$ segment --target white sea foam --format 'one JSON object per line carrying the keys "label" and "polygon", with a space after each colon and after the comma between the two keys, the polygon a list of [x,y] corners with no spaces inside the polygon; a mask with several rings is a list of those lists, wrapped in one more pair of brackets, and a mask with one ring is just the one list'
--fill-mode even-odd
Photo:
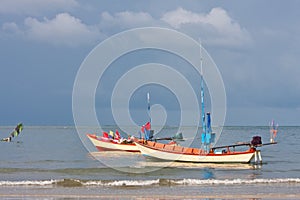
{"label": "white sea foam", "polygon": [[89,181],[85,183],[84,184],[84,185],[91,186],[142,186],[155,185],[159,183],[159,179],[155,180],[126,180],[108,181]]}
{"label": "white sea foam", "polygon": [[58,182],[58,180],[40,180],[42,181],[36,180],[25,180],[23,181],[0,181],[0,186],[27,186],[31,185],[36,186],[42,186],[51,185]]}
{"label": "white sea foam", "polygon": [[[259,184],[300,184],[300,178],[280,178],[276,179],[255,179],[251,180],[247,179],[226,179],[222,180],[212,179],[166,179],[159,180],[161,179],[147,180],[97,180],[93,181],[73,180],[79,183],[83,186],[103,186],[112,187],[117,186],[115,187],[122,186],[140,186],[163,185],[187,185],[191,186],[196,185],[236,185]],[[64,182],[66,180],[26,180],[24,181],[0,181],[0,186],[44,186],[53,185]]]}
{"label": "white sea foam", "polygon": [[228,179],[222,180],[210,179],[206,180],[196,179],[191,179],[175,180],[170,181],[175,184],[184,185],[225,185],[244,184],[265,184],[284,183],[300,183],[300,178],[287,178],[285,179],[255,179],[251,180],[245,179],[231,179],[233,180]]}

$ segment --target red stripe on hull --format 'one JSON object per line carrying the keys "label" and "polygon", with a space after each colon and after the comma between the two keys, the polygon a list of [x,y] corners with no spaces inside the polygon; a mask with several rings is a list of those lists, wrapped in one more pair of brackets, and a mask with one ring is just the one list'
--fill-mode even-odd
{"label": "red stripe on hull", "polygon": [[141,152],[138,150],[123,150],[115,149],[105,148],[98,146],[95,147],[100,151],[119,151],[134,152]]}

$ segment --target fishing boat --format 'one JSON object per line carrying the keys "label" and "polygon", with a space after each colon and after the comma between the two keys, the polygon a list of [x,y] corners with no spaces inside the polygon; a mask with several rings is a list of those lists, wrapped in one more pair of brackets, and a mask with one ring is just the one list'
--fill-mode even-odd
{"label": "fishing boat", "polygon": [[159,141],[163,140],[170,141],[167,145],[172,146],[177,145],[176,141],[181,140],[183,140],[183,136],[181,132],[177,133],[173,136],[172,137],[156,138],[154,136],[154,130],[151,130],[151,125],[150,102],[150,95],[148,91],[147,96],[147,111],[149,116],[149,120],[146,124],[142,125],[140,130],[139,133],[139,137],[131,136],[125,138],[121,136],[118,130],[114,132],[110,130],[109,132],[103,132],[102,136],[98,136],[95,134],[87,134],[87,136],[96,148],[100,151],[121,151],[136,152],[140,152],[140,151],[136,146],[135,142],[140,142],[144,140],[149,141]]}
{"label": "fishing boat", "polygon": [[[260,136],[254,136],[251,142],[245,142],[243,143],[230,145],[217,147],[212,147],[215,139],[215,135],[212,131],[211,124],[211,117],[209,112],[206,114],[207,118],[205,117],[204,94],[204,86],[202,64],[202,54],[201,57],[201,69],[200,73],[201,77],[201,116],[202,125],[201,144],[201,148],[192,148],[188,147],[176,146],[171,147],[162,143],[151,141],[144,140],[142,141],[135,141],[136,147],[140,150],[142,154],[146,156],[164,160],[177,161],[187,162],[206,163],[248,163],[253,159],[257,162],[262,162],[261,151],[256,148],[266,145],[277,144],[274,140],[274,131],[272,131],[272,137],[271,142],[263,145]],[[246,150],[236,150],[237,148],[242,146],[247,147]],[[200,55],[202,48],[200,45]]]}
{"label": "fishing boat", "polygon": [[[261,151],[257,149],[263,146],[270,145],[278,143],[274,141],[274,135],[271,136],[273,140],[269,143],[263,144],[260,136],[253,136],[251,142],[244,142],[236,144],[214,147],[211,146],[215,136],[212,132],[210,132],[211,127],[210,122],[210,113],[207,113],[208,124],[206,126],[206,133],[202,133],[201,142],[203,148],[194,148],[179,146],[170,146],[159,142],[153,141],[149,141],[145,140],[135,141],[136,147],[140,150],[142,154],[146,156],[164,160],[177,161],[187,162],[204,163],[249,163],[254,159],[255,162],[262,162]],[[237,150],[241,147],[246,147],[246,150]]]}
{"label": "fishing boat", "polygon": [[129,138],[128,140],[122,139],[124,140],[119,140],[108,138],[101,136],[100,137],[95,134],[87,134],[87,136],[96,148],[100,151],[121,151],[136,152],[140,152],[133,141],[139,139],[133,138]]}
{"label": "fishing boat", "polygon": [[183,140],[183,136],[181,132],[177,133],[172,137],[156,138],[154,138],[154,130],[151,130],[151,126],[150,103],[150,95],[151,94],[147,93],[147,107],[149,118],[150,118],[148,122],[142,126],[141,125],[141,129],[139,132],[139,137],[130,136],[127,138],[121,137],[121,136],[117,129],[115,132],[111,131],[107,132],[103,132],[102,136],[98,136],[95,134],[87,134],[87,136],[96,148],[100,151],[121,151],[136,152],[140,152],[135,143],[136,142],[140,142],[144,140],[149,141],[169,140],[170,141],[167,145],[171,146],[173,145],[177,145],[176,140]]}
{"label": "fishing boat", "polygon": [[111,130],[109,133],[103,132],[103,136],[98,136],[95,134],[87,134],[87,136],[96,148],[100,151],[119,151],[136,152],[140,152],[140,151],[136,146],[135,142],[140,142],[144,140],[151,141],[169,140],[172,141],[165,145],[173,146],[177,144],[175,141],[178,140],[182,140],[183,138],[182,133],[178,133],[173,136],[174,137],[157,138],[153,138],[153,130],[151,130],[151,126],[149,122],[142,126],[141,131],[144,135],[144,137],[142,138],[137,138],[133,136],[126,138],[121,137],[119,133],[118,132],[114,133]]}
{"label": "fishing boat", "polygon": [[141,135],[144,134],[144,138],[146,138],[146,140],[151,140],[153,137],[153,130],[151,130],[151,124],[152,123],[148,122],[146,124],[142,126],[140,132],[139,131],[140,136],[139,139],[133,136],[129,136],[128,138],[125,138],[121,136],[118,130],[114,132],[110,130],[109,132],[104,132],[103,131],[102,136],[98,136],[95,134],[87,134],[87,136],[96,148],[100,151],[121,151],[136,152],[140,152],[137,148],[134,142],[139,140],[142,139]]}
{"label": "fishing boat", "polygon": [[[262,162],[261,152],[257,148],[265,145],[276,144],[276,142],[269,143],[263,144],[256,144],[252,142],[255,141],[255,138],[261,138],[256,135],[250,143],[236,144],[210,148],[209,151],[207,151],[201,148],[194,148],[178,146],[169,146],[162,143],[151,141],[136,141],[135,143],[137,147],[143,155],[155,158],[164,160],[177,161],[187,162],[204,163],[248,163],[253,159],[257,162]],[[242,146],[249,146],[248,150],[238,151],[237,152],[236,148]]]}

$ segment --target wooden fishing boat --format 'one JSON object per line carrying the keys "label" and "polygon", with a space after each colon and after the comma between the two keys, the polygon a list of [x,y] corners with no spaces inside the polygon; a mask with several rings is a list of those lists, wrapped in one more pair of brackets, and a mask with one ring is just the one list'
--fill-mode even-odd
{"label": "wooden fishing boat", "polygon": [[98,136],[95,134],[87,134],[87,136],[96,148],[100,151],[121,151],[136,152],[140,152],[133,141],[134,140],[138,141],[137,140],[139,139],[134,138],[126,140],[116,140],[109,138],[104,137],[102,136]]}
{"label": "wooden fishing boat", "polygon": [[[142,139],[137,139],[139,138],[132,137],[129,139],[125,139],[117,140],[104,137],[100,136],[100,137],[95,134],[87,134],[87,136],[96,148],[100,151],[121,151],[136,152],[140,152],[140,151],[136,146],[135,142],[141,142],[144,140]],[[173,146],[178,144],[173,140],[178,139],[176,140],[181,140],[180,135],[182,138],[182,133],[178,133],[174,137],[160,138],[155,139],[156,141],[159,140],[171,140],[171,142],[165,145],[169,146]]]}
{"label": "wooden fishing boat", "polygon": [[[135,146],[137,145],[133,142],[139,142],[144,140],[144,139],[148,141],[155,140],[155,141],[162,140],[171,140],[171,142],[167,145],[171,146],[177,143],[173,140],[183,140],[183,136],[181,132],[177,133],[172,137],[156,138],[154,138],[154,130],[151,130],[151,126],[150,105],[150,96],[148,92],[147,94],[147,98],[148,106],[147,106],[150,119],[145,125],[141,126],[141,129],[139,133],[140,134],[139,138],[132,136],[128,138],[122,138],[120,134],[117,129],[116,132],[111,131],[107,132],[103,132],[103,136],[98,136],[95,134],[87,134],[87,136],[96,148],[100,151],[121,151],[136,152],[140,152],[140,150]],[[143,134],[143,139],[142,137]]]}
{"label": "wooden fishing boat", "polygon": [[[178,146],[172,146],[166,145],[162,143],[150,141],[136,141],[135,143],[137,147],[143,155],[155,158],[164,160],[177,161],[187,162],[204,163],[249,163],[253,158],[257,162],[262,162],[260,150],[256,150],[256,146],[250,144],[243,144],[231,145],[219,147],[212,148],[207,152],[200,148],[193,148]],[[237,151],[234,149],[238,146],[246,146],[246,145],[250,147],[244,151]]]}
{"label": "wooden fishing boat", "polygon": [[[138,141],[139,139],[133,136],[131,136],[127,138],[122,137],[117,129],[114,133],[111,129],[109,132],[104,132],[103,131],[102,136],[98,136],[95,134],[87,134],[87,136],[96,148],[100,151],[121,151],[136,152],[140,152],[134,143],[134,141]],[[141,137],[142,133],[148,141],[149,140],[153,138],[153,130],[151,130],[151,124],[152,123],[148,122],[146,124],[141,127],[140,136]]]}
{"label": "wooden fishing boat", "polygon": [[[215,139],[215,135],[212,131],[211,126],[211,116],[209,112],[207,114],[207,119],[205,115],[204,96],[204,86],[202,66],[202,54],[201,56],[201,116],[202,125],[201,142],[201,148],[192,148],[179,146],[175,146],[171,147],[162,143],[155,142],[151,141],[135,141],[136,147],[140,150],[143,155],[165,160],[176,161],[204,163],[248,163],[254,158],[256,162],[262,162],[260,150],[257,150],[257,147],[263,146],[260,136],[255,136],[250,143],[237,144],[219,147],[212,147]],[[236,147],[240,147],[241,146],[248,146],[247,150],[236,151]],[[276,144],[273,137],[270,143],[264,145]],[[202,48],[200,45],[200,55]]]}
{"label": "wooden fishing boat", "polygon": [[[121,137],[119,133],[118,132],[114,133],[111,130],[110,133],[103,132],[103,136],[98,136],[95,134],[87,134],[87,136],[96,148],[100,151],[121,151],[136,152],[140,152],[140,150],[135,146],[137,145],[133,142],[140,142],[144,140],[145,139],[140,139],[133,136],[126,138]],[[150,130],[151,126],[149,122],[148,121],[141,129],[141,134],[144,134],[144,138],[147,140],[153,140],[157,141],[162,140],[171,140],[171,142],[165,145],[171,145],[178,144],[173,140],[182,140],[183,138],[182,134],[181,132],[176,134],[172,137],[157,138],[153,138],[153,130]]]}

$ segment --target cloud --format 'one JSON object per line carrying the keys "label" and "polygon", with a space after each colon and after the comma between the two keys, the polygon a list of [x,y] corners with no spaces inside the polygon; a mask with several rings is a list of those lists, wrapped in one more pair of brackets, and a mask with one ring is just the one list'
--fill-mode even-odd
{"label": "cloud", "polygon": [[57,14],[54,18],[50,19],[46,17],[40,19],[33,17],[28,17],[24,19],[24,24],[18,24],[15,22],[7,22],[2,25],[2,35],[7,37],[20,36],[23,38],[47,43],[57,45],[76,46],[84,44],[92,44],[98,41],[100,41],[112,34],[119,32],[123,30],[137,27],[148,26],[155,23],[155,21],[150,14],[143,12],[132,12],[126,11],[112,14],[104,11],[101,15],[101,19],[99,22],[92,25],[88,25],[80,20],[80,19],[67,13],[63,13]]}
{"label": "cloud", "polygon": [[17,24],[13,22],[6,22],[8,23],[4,23],[2,26],[2,30],[7,33],[13,33],[13,34],[21,32]]}
{"label": "cloud", "polygon": [[203,34],[200,36],[210,43],[221,45],[231,45],[236,46],[245,44],[250,43],[251,39],[250,35],[246,29],[241,27],[240,25],[227,14],[226,10],[217,7],[212,9],[209,13],[195,13],[181,8],[171,11],[167,12],[162,16],[161,20],[165,22],[175,29],[184,30],[188,30],[192,32],[196,32]]}
{"label": "cloud", "polygon": [[[35,17],[26,17],[23,24],[19,25],[15,22],[4,23],[1,30],[7,33],[14,32],[27,38],[57,45],[56,44],[73,46],[87,43],[91,44],[94,42],[104,39],[104,34],[107,37],[111,35],[127,29],[133,28],[150,26],[165,27],[171,27],[187,34],[197,39],[200,37],[203,42],[210,45],[235,46],[243,46],[248,44],[252,41],[250,35],[246,29],[241,27],[236,21],[232,19],[224,9],[220,8],[214,8],[208,13],[196,13],[179,7],[178,9],[164,13],[160,18],[154,18],[150,13],[144,12],[137,12],[127,11],[112,13],[106,11],[101,13],[101,17],[98,22],[93,22],[91,26],[83,23],[80,19],[65,12],[61,13],[50,19],[46,17],[42,19]],[[69,7],[76,6],[77,2],[73,0],[66,0],[60,1],[56,0],[50,1],[46,0],[41,3],[36,3],[35,8],[42,7],[46,5],[59,7],[67,4]],[[37,1],[34,0],[24,0],[32,5]],[[4,0],[4,4],[9,8],[9,1]],[[15,3],[19,0],[13,0]]]}
{"label": "cloud", "polygon": [[36,15],[39,13],[44,13],[45,11],[52,10],[56,11],[61,10],[68,10],[78,6],[78,3],[74,0],[1,0],[0,7],[0,13],[5,14],[14,14],[23,15],[21,14],[30,15]]}
{"label": "cloud", "polygon": [[120,29],[134,28],[138,27],[147,26],[152,26],[156,24],[157,24],[157,20],[154,19],[149,13],[143,12],[137,12],[123,11],[125,12],[120,12],[113,14],[108,13],[110,12],[103,12],[101,15],[101,20],[100,25],[101,29],[107,30],[111,30],[118,29],[117,31],[120,31]]}
{"label": "cloud", "polygon": [[204,16],[194,13],[193,13],[182,8],[179,8],[176,10],[165,13],[161,19],[169,24],[173,27],[179,29],[183,24],[196,23],[203,22],[204,20]]}
{"label": "cloud", "polygon": [[24,34],[27,38],[44,42],[57,45],[77,46],[82,44],[91,43],[101,38],[101,33],[97,28],[93,26],[89,26],[85,24],[79,19],[74,17],[67,13],[60,13],[55,16],[55,18],[48,20],[50,19],[44,18],[41,22],[35,18],[30,17],[26,18],[24,22],[25,26]]}
{"label": "cloud", "polygon": [[246,29],[241,27],[236,21],[232,19],[224,9],[218,7],[213,9],[208,13],[197,13],[181,8],[164,13],[160,18],[155,18],[150,14],[146,12],[133,12],[127,11],[115,13],[103,12],[101,15],[101,20],[100,24],[101,30],[105,31],[109,34],[118,32],[125,29],[132,28],[149,26],[170,27],[186,33],[187,34],[195,38],[199,38],[199,37],[207,43],[214,45],[233,46],[239,46],[251,43],[251,39],[250,35]]}

